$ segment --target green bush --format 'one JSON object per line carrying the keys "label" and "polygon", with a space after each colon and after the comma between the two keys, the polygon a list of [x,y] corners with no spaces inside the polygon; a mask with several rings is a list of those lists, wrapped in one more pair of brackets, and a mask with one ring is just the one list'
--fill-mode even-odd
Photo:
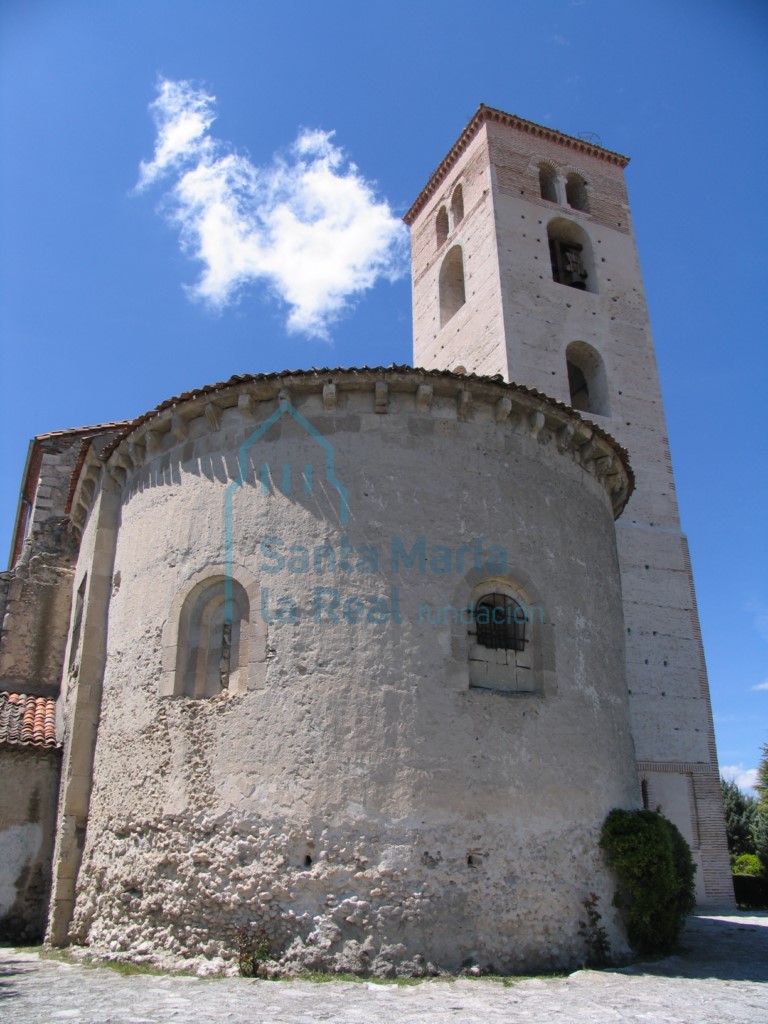
{"label": "green bush", "polygon": [[687,844],[675,826],[659,813],[642,810],[629,811],[616,809],[609,814],[603,826],[600,843],[609,866],[617,875],[618,887],[613,902],[622,915],[631,947],[640,955],[667,955],[673,950],[686,916],[692,912],[695,904],[694,889],[695,867]]}
{"label": "green bush", "polygon": [[759,857],[754,854],[747,853],[739,855],[734,861],[732,867],[732,873],[735,875],[747,875],[756,877],[760,877],[764,875],[764,867]]}

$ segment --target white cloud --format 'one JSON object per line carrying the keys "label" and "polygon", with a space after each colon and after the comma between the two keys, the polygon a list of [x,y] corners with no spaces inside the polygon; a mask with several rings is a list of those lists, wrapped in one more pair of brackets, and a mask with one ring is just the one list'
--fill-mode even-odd
{"label": "white cloud", "polygon": [[743,764],[735,765],[721,766],[721,776],[729,782],[735,782],[741,790],[749,792],[749,795],[754,795],[754,788],[757,781],[758,773],[758,768],[748,768]]}
{"label": "white cloud", "polygon": [[752,690],[759,691],[768,690],[768,678],[762,682],[752,687]]}
{"label": "white cloud", "polygon": [[188,82],[162,81],[151,109],[158,129],[154,159],[140,164],[139,191],[167,175],[175,179],[168,193],[170,217],[179,226],[183,250],[203,263],[203,272],[190,293],[219,309],[236,300],[244,284],[260,280],[289,307],[287,329],[327,339],[329,327],[360,295],[382,278],[393,280],[405,273],[407,231],[385,201],[377,198],[372,186],[333,141],[333,132],[302,130],[288,152],[261,168],[208,135],[214,119],[214,98]]}
{"label": "white cloud", "polygon": [[141,161],[139,187],[143,187],[154,181],[170,168],[181,163],[189,155],[197,151],[211,148],[211,141],[205,137],[214,119],[213,106],[215,98],[200,90],[193,89],[189,83],[164,80],[159,85],[157,98],[150,106],[157,130],[154,159],[150,162]]}

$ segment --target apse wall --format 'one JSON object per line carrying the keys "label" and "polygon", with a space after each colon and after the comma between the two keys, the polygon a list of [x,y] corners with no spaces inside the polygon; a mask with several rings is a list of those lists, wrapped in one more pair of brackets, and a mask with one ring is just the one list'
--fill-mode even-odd
{"label": "apse wall", "polygon": [[613,523],[631,488],[631,472],[615,443],[568,408],[522,388],[486,379],[403,369],[325,372],[242,379],[175,399],[135,425],[89,473],[93,485],[74,496],[84,530],[76,593],[101,542],[93,514],[107,478],[119,491],[112,582],[106,615],[104,681],[86,832],[72,924],[74,938],[114,952],[233,957],[238,925],[265,935],[274,954],[310,966],[408,973],[423,959],[452,970],[469,961],[504,971],[579,963],[582,900],[593,891],[615,944],[622,943],[610,906],[613,888],[597,848],[600,825],[611,808],[637,806],[639,795],[625,687],[622,605]]}

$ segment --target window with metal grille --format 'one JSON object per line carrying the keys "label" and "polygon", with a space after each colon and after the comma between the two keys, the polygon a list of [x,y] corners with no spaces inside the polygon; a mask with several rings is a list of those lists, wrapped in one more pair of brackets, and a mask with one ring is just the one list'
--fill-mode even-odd
{"label": "window with metal grille", "polygon": [[476,627],[477,644],[487,648],[523,651],[526,643],[525,630],[525,612],[515,600],[503,594],[494,593],[484,597],[477,602],[474,609],[474,619]]}

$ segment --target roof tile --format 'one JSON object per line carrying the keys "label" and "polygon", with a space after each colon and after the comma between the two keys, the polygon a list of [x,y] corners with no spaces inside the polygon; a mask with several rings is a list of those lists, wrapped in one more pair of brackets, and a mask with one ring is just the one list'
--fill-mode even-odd
{"label": "roof tile", "polygon": [[55,714],[56,702],[54,698],[0,691],[0,745],[17,746],[29,746],[52,749],[60,747],[56,735]]}

